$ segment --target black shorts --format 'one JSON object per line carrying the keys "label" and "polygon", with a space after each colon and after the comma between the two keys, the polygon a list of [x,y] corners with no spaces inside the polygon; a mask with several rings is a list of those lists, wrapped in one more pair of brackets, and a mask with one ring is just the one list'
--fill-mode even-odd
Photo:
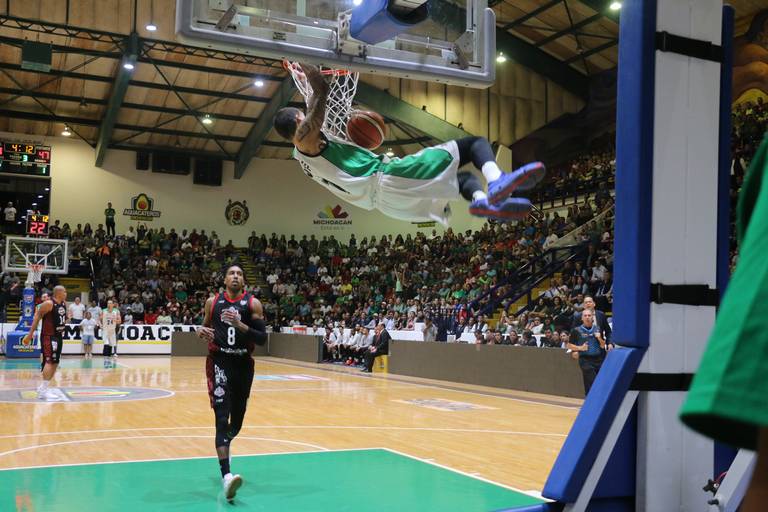
{"label": "black shorts", "polygon": [[41,336],[42,360],[41,369],[46,364],[59,364],[63,343],[62,338],[58,336],[43,335],[45,336]]}
{"label": "black shorts", "polygon": [[209,399],[212,408],[223,407],[230,410],[233,405],[244,405],[248,400],[254,375],[254,359],[249,355],[229,355],[218,353],[208,354],[206,361],[206,371]]}

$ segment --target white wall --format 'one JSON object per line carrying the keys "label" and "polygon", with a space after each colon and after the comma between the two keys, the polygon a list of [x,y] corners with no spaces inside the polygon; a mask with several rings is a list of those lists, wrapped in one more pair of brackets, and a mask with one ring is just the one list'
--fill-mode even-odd
{"label": "white wall", "polygon": [[[138,223],[121,214],[130,206],[131,198],[143,192],[154,199],[154,208],[162,214],[147,225],[180,229],[202,228],[216,231],[224,242],[231,238],[236,245],[243,245],[252,230],[260,233],[333,235],[345,242],[353,231],[357,237],[395,233],[414,233],[420,229],[410,223],[391,219],[375,211],[369,212],[344,203],[303,175],[297,162],[280,160],[254,160],[241,180],[233,179],[233,162],[225,162],[223,183],[220,188],[192,184],[192,175],[180,176],[135,170],[135,152],[109,150],[102,168],[96,168],[94,150],[82,141],[58,137],[44,139],[52,148],[51,218],[68,222],[73,229],[76,223],[103,222],[103,212],[109,200],[118,213],[117,228],[119,233]],[[352,225],[331,228],[314,224],[319,212],[327,206],[333,207],[338,204],[348,213]],[[230,226],[223,215],[229,198],[235,201],[247,200],[250,216],[245,226]],[[483,222],[468,215],[466,201],[457,201],[452,205],[454,230],[478,229]],[[41,137],[8,134],[11,139],[40,141]]]}

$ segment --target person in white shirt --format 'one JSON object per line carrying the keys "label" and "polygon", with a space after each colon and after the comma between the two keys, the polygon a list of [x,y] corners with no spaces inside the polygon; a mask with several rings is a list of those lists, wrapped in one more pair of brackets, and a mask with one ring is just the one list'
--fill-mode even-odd
{"label": "person in white shirt", "polygon": [[107,303],[107,307],[102,313],[101,320],[102,338],[105,345],[110,345],[112,348],[112,357],[117,357],[117,329],[121,322],[120,312],[111,299]]}
{"label": "person in white shirt", "polygon": [[87,310],[91,313],[91,317],[96,321],[100,321],[101,317],[102,310],[98,303],[92,300],[91,305]]}
{"label": "person in white shirt", "polygon": [[132,313],[132,309],[130,307],[126,309],[126,312],[122,319],[122,325],[133,325],[134,321]]}
{"label": "person in white shirt", "polygon": [[79,324],[83,346],[84,346],[84,355],[85,359],[92,359],[92,347],[95,336],[95,329],[97,325],[97,321],[93,319],[90,312],[86,310],[85,317]]}
{"label": "person in white shirt", "polygon": [[13,234],[16,230],[16,217],[17,211],[13,205],[13,203],[9,201],[6,207],[3,211],[4,230],[6,234]]}
{"label": "person in white shirt", "polygon": [[81,303],[80,297],[75,297],[74,302],[69,305],[68,312],[69,319],[70,323],[74,324],[78,324],[82,322],[84,318],[85,309],[85,305]]}

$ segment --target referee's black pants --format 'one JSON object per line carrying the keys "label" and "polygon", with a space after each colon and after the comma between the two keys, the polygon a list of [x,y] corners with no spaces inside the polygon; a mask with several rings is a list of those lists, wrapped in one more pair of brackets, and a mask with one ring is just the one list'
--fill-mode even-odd
{"label": "referee's black pants", "polygon": [[581,354],[579,356],[579,363],[582,373],[585,391],[585,395],[588,394],[604,360],[604,355],[596,356],[585,356]]}

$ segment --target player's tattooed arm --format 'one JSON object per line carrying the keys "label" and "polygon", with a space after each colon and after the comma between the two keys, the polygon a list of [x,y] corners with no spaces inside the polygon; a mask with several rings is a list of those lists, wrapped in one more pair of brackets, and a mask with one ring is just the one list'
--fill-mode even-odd
{"label": "player's tattooed arm", "polygon": [[320,71],[314,66],[310,64],[302,64],[302,69],[306,75],[313,92],[308,102],[307,114],[305,118],[299,126],[294,137],[294,143],[298,149],[305,152],[314,153],[319,149],[319,145],[321,141],[320,133],[325,117],[329,87]]}

